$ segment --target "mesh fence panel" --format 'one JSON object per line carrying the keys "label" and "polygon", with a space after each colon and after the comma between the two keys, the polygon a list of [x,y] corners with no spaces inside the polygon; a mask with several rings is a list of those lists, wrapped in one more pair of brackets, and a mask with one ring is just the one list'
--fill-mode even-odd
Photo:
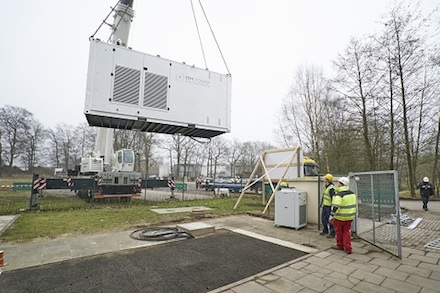
{"label": "mesh fence panel", "polygon": [[400,210],[397,183],[397,171],[384,171],[382,172],[360,173],[351,173],[350,176],[355,183],[354,190],[358,197],[358,204],[357,217],[355,223],[355,231],[359,237],[401,258]]}

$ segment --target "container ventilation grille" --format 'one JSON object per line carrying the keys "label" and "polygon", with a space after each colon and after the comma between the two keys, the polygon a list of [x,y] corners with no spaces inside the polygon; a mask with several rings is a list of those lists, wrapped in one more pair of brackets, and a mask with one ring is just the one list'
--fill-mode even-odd
{"label": "container ventilation grille", "polygon": [[425,245],[424,246],[424,247],[429,249],[438,250],[440,251],[440,238],[436,239],[430,242]]}
{"label": "container ventilation grille", "polygon": [[140,77],[141,72],[142,71],[117,65],[116,64],[115,71],[114,83],[113,94],[113,101],[116,102],[129,104],[134,105],[139,105],[139,99]]}
{"label": "container ventilation grille", "polygon": [[145,73],[144,92],[143,106],[148,107],[165,110],[167,109],[167,99],[168,77],[150,73]]}

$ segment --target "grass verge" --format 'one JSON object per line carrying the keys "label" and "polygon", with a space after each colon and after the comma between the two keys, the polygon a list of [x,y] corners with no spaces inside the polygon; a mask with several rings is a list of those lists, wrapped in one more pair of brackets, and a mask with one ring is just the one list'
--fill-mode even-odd
{"label": "grass verge", "polygon": [[254,196],[247,196],[243,197],[237,209],[233,209],[238,197],[231,197],[201,200],[181,201],[171,201],[157,202],[133,200],[129,202],[99,203],[90,204],[74,196],[65,196],[47,195],[39,201],[42,209],[38,211],[23,211],[28,205],[30,192],[21,191],[9,192],[0,191],[0,215],[15,214],[21,209],[20,215],[14,223],[0,238],[0,242],[24,242],[36,239],[49,239],[64,236],[71,236],[98,233],[108,231],[119,231],[148,226],[160,225],[175,222],[195,221],[194,216],[189,213],[158,214],[151,211],[151,208],[170,208],[200,206],[210,207],[214,210],[204,212],[204,217],[213,217],[247,213],[256,214],[261,214],[264,207],[261,203],[261,198]]}

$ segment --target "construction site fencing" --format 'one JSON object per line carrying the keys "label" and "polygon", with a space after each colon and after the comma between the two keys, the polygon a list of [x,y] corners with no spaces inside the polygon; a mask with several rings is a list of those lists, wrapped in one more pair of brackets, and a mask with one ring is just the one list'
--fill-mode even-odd
{"label": "construction site fencing", "polygon": [[400,258],[402,257],[401,248],[401,238],[400,205],[399,203],[398,182],[397,171],[376,171],[374,172],[349,173],[350,181],[350,189],[357,194],[357,216],[353,224],[352,230],[360,238]]}

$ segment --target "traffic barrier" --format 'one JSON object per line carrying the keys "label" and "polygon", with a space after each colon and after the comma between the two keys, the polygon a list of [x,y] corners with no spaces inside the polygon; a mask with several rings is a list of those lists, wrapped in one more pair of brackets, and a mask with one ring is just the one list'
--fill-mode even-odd
{"label": "traffic barrier", "polygon": [[174,180],[170,179],[168,181],[168,187],[173,190],[174,190],[175,186],[175,184]]}
{"label": "traffic barrier", "polygon": [[70,188],[71,187],[75,184],[72,182],[72,177],[70,176],[68,176],[67,179],[67,184]]}
{"label": "traffic barrier", "polygon": [[13,185],[1,185],[0,188],[0,190],[5,191],[13,190]]}
{"label": "traffic barrier", "polygon": [[46,189],[47,184],[46,182],[46,178],[45,180],[44,178],[40,180],[40,185],[38,186],[38,190]]}
{"label": "traffic barrier", "polygon": [[0,266],[1,268],[4,264],[4,251],[0,251]]}

